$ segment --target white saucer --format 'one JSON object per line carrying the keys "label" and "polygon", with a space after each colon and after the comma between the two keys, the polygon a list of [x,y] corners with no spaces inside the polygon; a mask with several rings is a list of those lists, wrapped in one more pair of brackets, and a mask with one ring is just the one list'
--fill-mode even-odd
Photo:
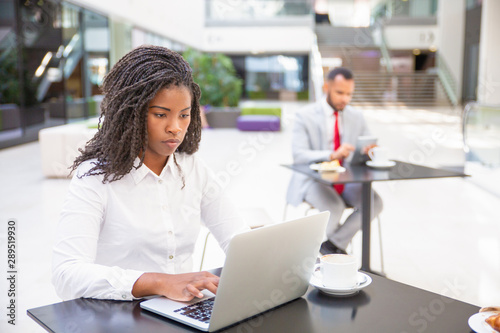
{"label": "white saucer", "polygon": [[372,281],[371,277],[365,273],[359,272],[357,279],[358,281],[356,285],[350,288],[329,288],[324,286],[322,282],[322,273],[321,275],[320,265],[316,265],[315,270],[310,280],[310,284],[318,289],[322,292],[328,295],[342,297],[346,296],[350,296],[358,293],[362,289],[369,285]]}
{"label": "white saucer", "polygon": [[389,160],[381,163],[379,162],[377,163],[373,161],[370,160],[366,162],[366,164],[367,166],[375,168],[388,168],[392,167],[396,165],[396,163],[395,161],[391,161]]}
{"label": "white saucer", "polygon": [[499,312],[492,311],[488,311],[486,312],[480,312],[473,315],[469,318],[468,323],[470,327],[474,332],[479,333],[496,333],[496,332],[491,326],[487,324],[485,320],[492,315],[496,314]]}

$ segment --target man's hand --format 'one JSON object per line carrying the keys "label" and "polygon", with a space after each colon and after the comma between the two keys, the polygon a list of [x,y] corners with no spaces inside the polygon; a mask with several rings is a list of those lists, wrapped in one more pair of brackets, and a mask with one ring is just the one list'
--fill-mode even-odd
{"label": "man's hand", "polygon": [[351,152],[355,150],[355,148],[353,145],[346,143],[339,145],[339,148],[330,155],[330,160],[333,160],[338,159],[338,160],[347,158],[350,154]]}
{"label": "man's hand", "polygon": [[196,273],[176,274],[150,273],[144,273],[135,283],[132,290],[133,297],[142,297],[152,295],[161,295],[174,300],[181,301],[190,301],[195,297],[202,298],[204,295],[200,292],[206,289],[215,294],[219,283],[219,277],[208,272],[194,272]]}
{"label": "man's hand", "polygon": [[370,144],[372,145],[368,145],[364,147],[363,146],[362,153],[366,155],[371,149],[377,146],[376,144]]}

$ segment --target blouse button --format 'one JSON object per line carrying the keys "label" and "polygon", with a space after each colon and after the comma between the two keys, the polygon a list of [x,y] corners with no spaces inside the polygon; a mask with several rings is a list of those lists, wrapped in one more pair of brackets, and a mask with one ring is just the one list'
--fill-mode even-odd
{"label": "blouse button", "polygon": [[169,259],[173,259],[174,257],[175,256],[171,255],[170,254]]}
{"label": "blouse button", "polygon": [[162,184],[163,182],[162,178],[161,180],[160,178],[158,181],[159,184]]}

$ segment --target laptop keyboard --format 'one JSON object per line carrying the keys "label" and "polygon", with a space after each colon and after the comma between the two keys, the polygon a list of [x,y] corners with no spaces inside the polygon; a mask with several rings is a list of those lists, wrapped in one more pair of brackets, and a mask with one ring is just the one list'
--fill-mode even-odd
{"label": "laptop keyboard", "polygon": [[215,297],[211,297],[213,298],[208,298],[202,301],[174,310],[174,312],[181,314],[193,319],[206,323],[210,322],[210,319],[213,307]]}

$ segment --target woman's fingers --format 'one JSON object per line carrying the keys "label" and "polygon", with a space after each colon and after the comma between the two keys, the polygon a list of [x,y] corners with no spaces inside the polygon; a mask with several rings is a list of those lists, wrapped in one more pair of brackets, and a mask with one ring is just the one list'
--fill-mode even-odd
{"label": "woman's fingers", "polygon": [[192,284],[188,284],[187,286],[186,284],[186,289],[188,292],[192,297],[196,297],[200,298],[204,297],[204,296],[199,289]]}
{"label": "woman's fingers", "polygon": [[206,289],[215,294],[216,294],[219,281],[219,278],[215,276],[211,277],[207,277],[202,279],[191,283],[186,286],[186,289],[192,296],[200,298],[204,296],[201,292],[201,290],[205,290]]}
{"label": "woman's fingers", "polygon": [[217,279],[214,279],[208,280],[206,285],[205,288],[214,294],[218,293],[217,292],[218,285],[219,281],[218,277]]}

